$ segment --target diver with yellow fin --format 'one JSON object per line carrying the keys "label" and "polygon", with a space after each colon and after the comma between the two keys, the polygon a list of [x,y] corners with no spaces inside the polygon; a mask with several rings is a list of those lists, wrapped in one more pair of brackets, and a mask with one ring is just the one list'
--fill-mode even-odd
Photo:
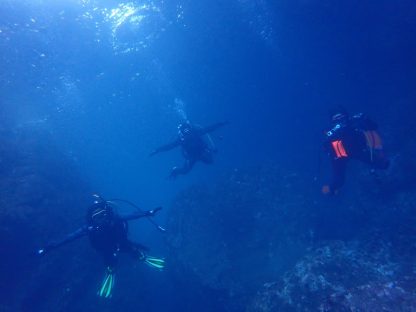
{"label": "diver with yellow fin", "polygon": [[[92,247],[99,252],[103,259],[106,266],[106,274],[98,293],[100,297],[107,298],[111,297],[115,279],[115,268],[117,264],[117,257],[120,252],[127,253],[150,266],[159,270],[163,269],[165,263],[163,259],[158,258],[146,255],[148,248],[140,244],[130,241],[127,236],[128,232],[128,221],[146,217],[161,231],[166,231],[162,227],[157,225],[150,217],[152,217],[163,208],[159,207],[148,211],[142,211],[135,205],[130,202],[121,199],[107,200],[103,200],[99,195],[94,195],[96,198],[93,204],[88,209],[86,217],[86,224],[60,241],[52,243],[37,251],[37,255],[42,255],[65,244],[84,236],[88,236]],[[138,212],[126,215],[120,215],[113,209],[116,201],[128,203],[138,209]]]}

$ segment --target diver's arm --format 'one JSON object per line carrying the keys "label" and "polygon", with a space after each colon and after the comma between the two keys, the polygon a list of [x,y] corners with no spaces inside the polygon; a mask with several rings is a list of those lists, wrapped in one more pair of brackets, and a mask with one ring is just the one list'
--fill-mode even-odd
{"label": "diver's arm", "polygon": [[201,135],[203,135],[214,131],[223,126],[228,125],[228,122],[219,122],[209,126],[205,127],[199,130],[201,133]]}
{"label": "diver's arm", "polygon": [[157,208],[147,211],[142,211],[135,213],[127,215],[123,215],[119,217],[124,221],[127,221],[137,219],[144,217],[150,217],[155,215],[158,211],[162,209],[162,207],[157,207]]}
{"label": "diver's arm", "polygon": [[40,256],[50,251],[68,243],[77,239],[87,234],[89,229],[85,226],[68,235],[63,239],[61,241],[53,242],[49,244],[43,248],[39,249],[37,252]]}
{"label": "diver's arm", "polygon": [[165,145],[161,146],[157,148],[152,152],[151,152],[149,156],[153,156],[161,152],[163,152],[171,150],[180,145],[180,141],[179,139],[175,140],[175,141]]}

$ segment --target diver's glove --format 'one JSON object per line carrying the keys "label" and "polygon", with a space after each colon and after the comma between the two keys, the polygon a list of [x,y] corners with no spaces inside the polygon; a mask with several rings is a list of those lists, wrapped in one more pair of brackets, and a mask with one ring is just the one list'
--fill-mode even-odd
{"label": "diver's glove", "polygon": [[46,246],[46,247],[38,249],[36,252],[37,255],[42,256],[46,254],[46,253],[50,251],[51,247],[50,246]]}
{"label": "diver's glove", "polygon": [[146,212],[146,216],[153,216],[159,211],[163,208],[161,207],[157,207],[157,208],[150,210]]}
{"label": "diver's glove", "polygon": [[179,172],[178,174],[179,169],[176,165],[175,167],[173,167],[169,176],[168,175],[168,179],[172,180],[176,179],[179,174]]}

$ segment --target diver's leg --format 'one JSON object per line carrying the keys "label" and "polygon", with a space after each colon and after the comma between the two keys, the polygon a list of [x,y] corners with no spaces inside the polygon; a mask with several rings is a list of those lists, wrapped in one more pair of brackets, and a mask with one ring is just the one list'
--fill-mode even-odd
{"label": "diver's leg", "polygon": [[149,250],[149,248],[145,246],[135,242],[132,242],[128,240],[127,240],[123,243],[122,250],[122,251],[127,253],[135,259],[139,258],[141,260],[145,258],[145,252]]}
{"label": "diver's leg", "polygon": [[323,187],[322,192],[325,194],[329,194],[333,195],[337,193],[338,193],[339,189],[344,185],[345,181],[345,175],[346,171],[347,159],[345,158],[340,158],[338,159],[334,159],[332,162],[332,175],[330,184]]}
{"label": "diver's leg", "polygon": [[191,159],[187,159],[183,166],[181,167],[174,167],[172,170],[170,177],[173,178],[177,177],[179,175],[184,175],[191,171],[196,161],[197,160]]}
{"label": "diver's leg", "polygon": [[137,259],[154,268],[161,270],[165,267],[165,263],[164,259],[151,256],[150,256],[145,253],[149,250],[147,247],[135,242],[133,242],[126,240],[125,244],[124,245],[124,251],[128,252],[133,258],[133,259]]}
{"label": "diver's leg", "polygon": [[370,166],[372,170],[378,169],[381,170],[385,170],[389,168],[390,162],[388,158],[385,155],[384,151],[381,149],[372,149],[374,150],[370,150],[366,151],[360,155],[359,160],[366,164]]}
{"label": "diver's leg", "polygon": [[373,167],[376,169],[384,170],[388,169],[390,165],[390,161],[386,156],[383,150],[379,149],[380,150],[374,150]]}
{"label": "diver's leg", "polygon": [[118,261],[117,256],[117,251],[107,250],[105,251],[100,251],[102,257],[105,265],[108,267],[115,268],[117,264]]}
{"label": "diver's leg", "polygon": [[214,162],[214,158],[213,153],[211,150],[206,150],[203,154],[201,158],[201,161],[205,163],[206,164],[212,164]]}

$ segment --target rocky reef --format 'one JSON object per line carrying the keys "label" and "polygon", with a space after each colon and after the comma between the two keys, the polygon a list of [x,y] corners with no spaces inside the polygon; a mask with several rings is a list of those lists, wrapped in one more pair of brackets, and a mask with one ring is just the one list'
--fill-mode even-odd
{"label": "rocky reef", "polygon": [[34,251],[49,241],[61,238],[84,223],[85,204],[89,203],[91,191],[73,162],[55,148],[49,132],[20,129],[13,131],[1,128],[0,165],[0,275],[0,311],[128,311],[133,310],[160,311],[245,311],[249,312],[290,311],[416,311],[416,210],[415,139],[406,135],[411,129],[404,126],[396,130],[396,141],[390,169],[384,172],[373,172],[357,163],[350,167],[349,183],[339,196],[326,198],[321,196],[313,178],[303,171],[267,165],[249,169],[236,169],[224,174],[213,183],[195,185],[178,194],[169,211],[167,222],[167,269],[164,273],[148,271],[139,264],[120,266],[117,276],[117,286],[112,300],[103,302],[95,294],[104,270],[99,257],[88,245],[88,240],[81,240],[39,259]]}
{"label": "rocky reef", "polygon": [[193,187],[178,196],[171,210],[168,224],[170,231],[168,238],[170,257],[178,277],[217,291],[225,311],[413,311],[416,303],[414,265],[416,259],[415,194],[408,186],[413,179],[410,174],[400,176],[405,161],[399,166],[388,172],[375,175],[367,170],[355,170],[357,183],[351,185],[349,189],[355,196],[341,195],[335,198],[322,198],[316,191],[307,177],[276,168],[258,168],[246,171],[234,170],[213,186],[202,185]]}
{"label": "rocky reef", "polygon": [[[80,250],[85,250],[88,256],[86,245],[82,243],[75,246],[70,246],[61,252],[40,259],[35,252],[40,247],[51,240],[60,238],[81,225],[86,197],[90,193],[87,184],[82,181],[82,175],[74,169],[75,167],[53,144],[50,136],[47,132],[30,130],[8,131],[4,129],[0,134],[2,143],[0,147],[0,253],[2,257],[0,264],[0,274],[2,278],[0,285],[0,311],[62,311],[73,295],[73,289],[83,275],[71,275],[76,272],[83,272],[81,268],[86,260],[80,257]],[[67,268],[60,272],[63,265]],[[70,275],[79,277],[74,279]]]}
{"label": "rocky reef", "polygon": [[295,264],[297,260],[304,254],[314,238],[313,227],[314,219],[314,203],[309,200],[314,195],[298,192],[298,196],[293,196],[291,190],[304,188],[303,181],[295,174],[284,175],[278,168],[261,169],[257,168],[250,171],[240,171],[236,170],[213,187],[203,186],[191,188],[178,196],[171,210],[168,225],[169,230],[168,242],[171,260],[178,276],[192,276],[196,282],[221,292],[224,301],[231,302],[234,309],[239,310],[247,304],[247,300],[263,283],[276,279]]}
{"label": "rocky reef", "polygon": [[356,242],[346,243],[338,241],[328,243],[311,251],[277,282],[265,284],[247,311],[413,311],[416,306],[416,297],[414,291],[416,281],[411,268],[406,268],[406,263],[391,259],[390,247],[384,245],[380,242],[378,246],[371,246]]}

